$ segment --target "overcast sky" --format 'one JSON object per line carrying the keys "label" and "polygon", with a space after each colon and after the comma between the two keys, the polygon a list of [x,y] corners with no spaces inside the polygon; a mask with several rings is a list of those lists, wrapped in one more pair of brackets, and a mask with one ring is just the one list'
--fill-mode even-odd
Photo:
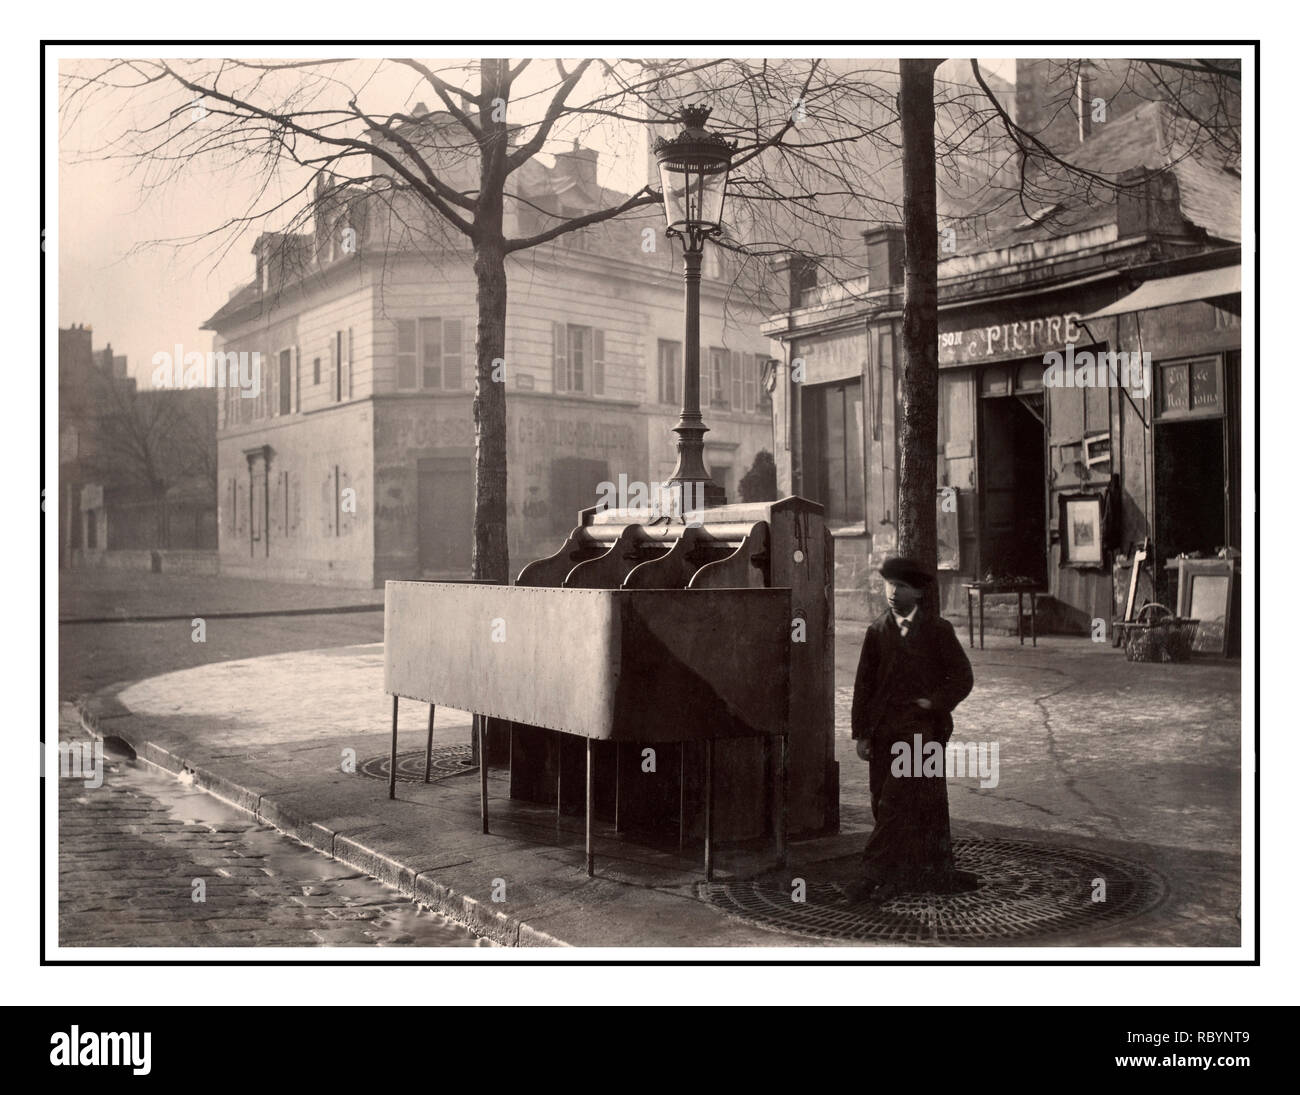
{"label": "overcast sky", "polygon": [[[130,374],[147,379],[153,354],[180,344],[187,350],[209,350],[213,335],[198,328],[236,289],[253,278],[254,263],[250,250],[258,228],[182,246],[152,245],[153,241],[198,237],[248,207],[257,180],[253,173],[235,168],[216,172],[191,169],[169,186],[141,189],[147,179],[125,161],[104,159],[93,152],[127,118],[164,117],[166,107],[156,100],[146,106],[139,100],[104,101],[61,128],[59,186],[59,326],[81,323],[93,326],[96,350],[111,342],[115,353],[127,355]],[[583,144],[600,151],[599,176],[601,184],[630,193],[647,177],[644,132],[606,128],[583,135]],[[368,88],[363,108],[386,111],[408,109],[421,100],[437,105],[415,72],[404,71]],[[1014,79],[1014,61],[983,62],[1006,79]],[[550,68],[540,62],[534,70],[538,87]],[[528,93],[527,81],[521,81],[515,96]],[[559,134],[561,143],[570,144],[573,134]],[[281,228],[283,217],[265,227]]]}

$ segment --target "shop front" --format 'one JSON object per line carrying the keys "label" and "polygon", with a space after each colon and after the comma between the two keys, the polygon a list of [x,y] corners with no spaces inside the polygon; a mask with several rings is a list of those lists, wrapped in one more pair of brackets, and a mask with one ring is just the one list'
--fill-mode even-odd
{"label": "shop front", "polygon": [[[1018,272],[996,297],[965,298],[955,286],[940,305],[936,517],[940,598],[944,614],[965,620],[969,583],[988,582],[1037,592],[1039,631],[1095,635],[1097,620],[1109,625],[1126,607],[1115,591],[1115,566],[1148,544],[1154,597],[1178,613],[1189,560],[1214,560],[1240,549],[1240,338],[1237,248],[1144,266],[1095,265],[1070,280]],[[883,605],[876,567],[897,546],[900,299],[896,292],[863,301],[858,311],[794,317],[781,340],[784,382],[777,399],[778,477],[794,492],[822,504],[836,543],[836,600],[844,616],[870,619]]]}
{"label": "shop front", "polygon": [[1232,655],[1240,650],[1241,530],[1241,412],[1240,267],[1224,266],[1191,273],[1151,278],[1128,295],[1088,317],[1089,324],[1114,322],[1122,339],[1150,354],[1152,398],[1145,404],[1147,445],[1125,467],[1125,492],[1144,500],[1154,598],[1180,616],[1200,619],[1195,648],[1198,653]]}
{"label": "shop front", "polygon": [[[1116,502],[1110,441],[1122,395],[1110,385],[1065,383],[1048,369],[1055,356],[1095,360],[1113,349],[1105,334],[1079,326],[1083,311],[1115,296],[1104,280],[1090,284],[1017,297],[988,306],[950,309],[940,319],[939,526],[944,529],[943,508],[955,511],[956,550],[939,561],[944,612],[966,614],[966,584],[981,580],[1043,593],[1041,627],[1051,630],[1084,631],[1096,615],[1109,616],[1110,586],[1108,558],[1117,531],[1112,521],[1092,522],[1093,510],[1081,524],[1074,502],[1096,498],[1104,515],[1110,515]],[[1067,503],[1082,542],[1063,552],[1063,505]]]}

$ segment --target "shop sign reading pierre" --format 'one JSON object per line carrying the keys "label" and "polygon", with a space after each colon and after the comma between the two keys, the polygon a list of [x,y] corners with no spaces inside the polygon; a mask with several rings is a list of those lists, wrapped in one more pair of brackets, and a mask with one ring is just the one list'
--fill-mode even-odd
{"label": "shop sign reading pierre", "polygon": [[1084,333],[1077,323],[1082,314],[1077,311],[1058,315],[1038,317],[1023,321],[998,324],[961,331],[941,332],[939,336],[939,367],[948,367],[1023,356],[1037,356],[1047,351],[1063,347],[1068,344],[1078,345],[1084,340]]}

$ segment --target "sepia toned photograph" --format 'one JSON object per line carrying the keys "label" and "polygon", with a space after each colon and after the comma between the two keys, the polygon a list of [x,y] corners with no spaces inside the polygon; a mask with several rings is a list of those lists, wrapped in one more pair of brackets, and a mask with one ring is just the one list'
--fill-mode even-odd
{"label": "sepia toned photograph", "polygon": [[979,44],[844,45],[825,57],[782,43],[694,47],[609,42],[558,56],[542,44],[496,43],[503,56],[405,56],[429,45],[61,43],[48,68],[45,268],[57,268],[57,296],[46,299],[46,403],[57,408],[57,482],[44,481],[44,535],[58,545],[42,591],[57,628],[57,712],[45,711],[46,794],[58,802],[44,848],[55,925],[42,951],[63,961],[343,956],[475,961],[540,955],[865,961],[922,956],[958,960],[1256,961],[1256,673],[1254,113],[1256,48],[1235,43],[1046,43],[984,58]]}

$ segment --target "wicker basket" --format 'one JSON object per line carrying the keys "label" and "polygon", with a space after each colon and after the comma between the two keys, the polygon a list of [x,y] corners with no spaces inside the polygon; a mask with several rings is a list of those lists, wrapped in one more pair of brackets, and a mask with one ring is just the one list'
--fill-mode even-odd
{"label": "wicker basket", "polygon": [[1127,660],[1137,662],[1188,662],[1190,658],[1199,620],[1178,618],[1164,606],[1157,603],[1149,603],[1140,610],[1136,620],[1118,625],[1122,630],[1122,642]]}

